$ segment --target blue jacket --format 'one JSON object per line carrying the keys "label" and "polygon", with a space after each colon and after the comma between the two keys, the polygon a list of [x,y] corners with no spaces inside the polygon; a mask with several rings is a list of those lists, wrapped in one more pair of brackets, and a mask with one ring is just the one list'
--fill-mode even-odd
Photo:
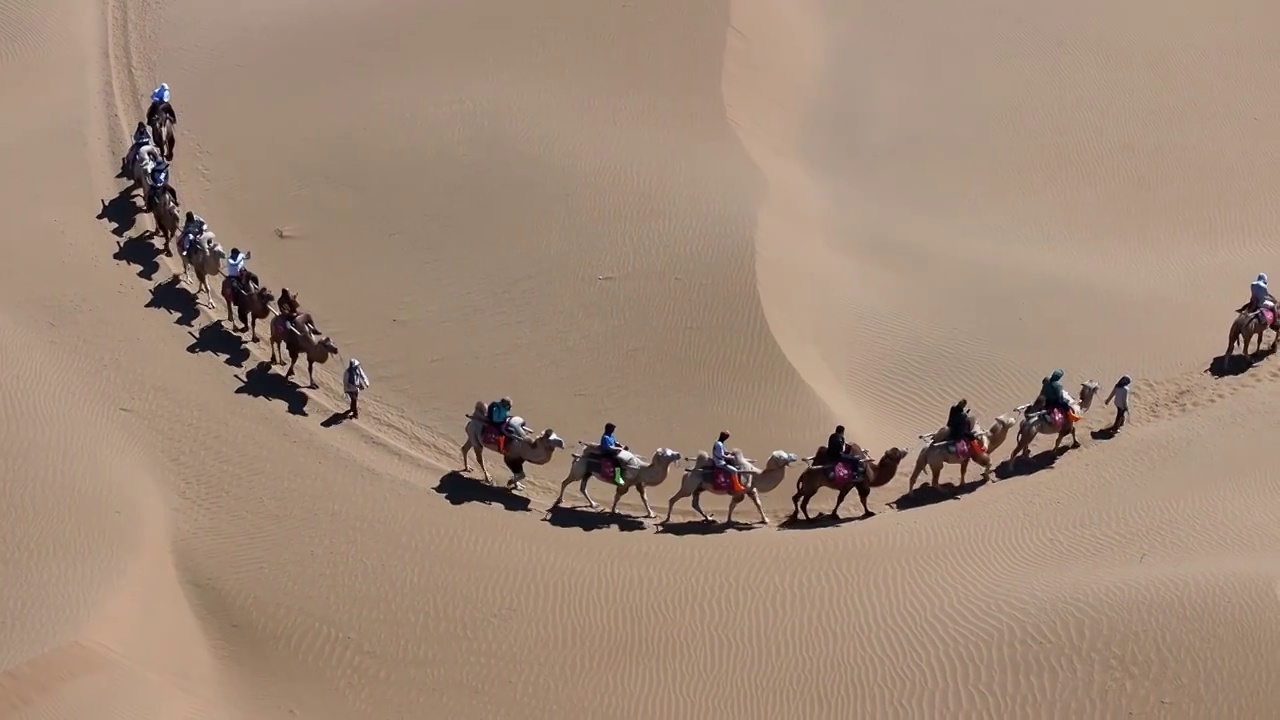
{"label": "blue jacket", "polygon": [[496,424],[505,422],[508,418],[508,411],[499,401],[494,401],[489,404],[487,411],[487,416],[489,421]]}
{"label": "blue jacket", "polygon": [[602,435],[599,445],[603,449],[615,449],[619,446],[614,436],[609,433]]}

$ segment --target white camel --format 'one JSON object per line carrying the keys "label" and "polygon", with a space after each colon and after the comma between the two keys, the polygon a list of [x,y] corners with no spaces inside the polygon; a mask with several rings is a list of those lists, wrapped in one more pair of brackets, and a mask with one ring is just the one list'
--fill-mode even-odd
{"label": "white camel", "polygon": [[576,481],[580,481],[580,492],[594,510],[600,506],[592,499],[588,491],[589,480],[594,477],[609,484],[616,489],[610,512],[615,514],[619,500],[633,487],[637,487],[646,511],[646,518],[656,517],[648,501],[646,489],[661,484],[667,478],[671,464],[682,459],[680,452],[666,448],[658,448],[647,462],[625,449],[617,451],[617,459],[622,471],[622,484],[616,484],[611,467],[603,467],[598,457],[599,446],[579,442],[585,447],[582,453],[573,455],[574,461],[561,486],[560,493],[548,511],[557,507],[563,502],[563,496],[568,486]]}
{"label": "white camel", "polygon": [[501,434],[485,421],[485,407],[483,402],[477,402],[473,414],[467,416],[465,431],[467,439],[460,449],[464,465],[463,472],[470,471],[467,453],[473,451],[487,484],[492,484],[492,479],[484,463],[482,454],[485,449],[501,454],[513,475],[506,487],[522,491],[525,477],[523,467],[526,462],[538,465],[546,465],[554,455],[555,450],[565,448],[564,441],[549,428],[536,437],[525,425],[524,420],[517,416],[509,417],[507,425],[513,437],[506,437],[503,451],[499,452],[498,445]]}
{"label": "white camel", "polygon": [[140,148],[137,152],[130,167],[132,180],[141,188],[144,199],[151,188],[151,174],[160,157],[160,150],[153,145],[148,144]]}
{"label": "white camel", "polygon": [[736,506],[746,497],[750,498],[760,514],[760,523],[767,525],[769,522],[763,510],[758,493],[772,491],[784,480],[787,467],[799,459],[798,455],[782,450],[775,450],[769,457],[763,470],[759,468],[738,449],[733,449],[732,454],[734,467],[738,469],[744,492],[735,492],[732,488],[716,487],[714,467],[710,457],[705,451],[698,454],[693,465],[682,477],[681,487],[669,500],[667,516],[661,523],[669,523],[675,503],[685,497],[692,497],[693,508],[708,522],[714,521],[714,517],[701,509],[700,497],[703,492],[731,496],[725,523],[732,523],[732,514]]}
{"label": "white camel", "polygon": [[[1080,445],[1076,432],[1077,420],[1073,420],[1069,415],[1064,418],[1060,427],[1053,424],[1047,412],[1042,409],[1031,412],[1024,412],[1036,404],[1032,403],[1017,407],[1015,411],[1025,413],[1020,423],[1014,449],[1009,461],[1030,456],[1030,445],[1039,434],[1057,434],[1054,453],[1060,450],[1062,440],[1069,434],[1072,438],[1072,447],[1077,449]],[[1079,403],[1067,392],[1063,391],[1072,413],[1078,417],[1087,414],[1100,387],[1096,381],[1089,381],[1082,384]]]}

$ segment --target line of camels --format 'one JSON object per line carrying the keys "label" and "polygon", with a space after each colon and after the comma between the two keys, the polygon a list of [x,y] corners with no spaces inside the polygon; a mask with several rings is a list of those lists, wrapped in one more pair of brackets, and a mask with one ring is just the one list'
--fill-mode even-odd
{"label": "line of camels", "polygon": [[[863,457],[862,473],[841,473],[841,463],[825,463],[826,447],[805,459],[784,450],[773,451],[762,465],[736,448],[731,453],[740,481],[737,487],[719,482],[708,452],[700,452],[684,470],[678,490],[669,498],[664,524],[669,522],[676,503],[687,497],[704,522],[714,522],[714,516],[704,511],[699,500],[704,493],[730,496],[725,523],[732,523],[733,511],[745,499],[750,499],[759,514],[761,524],[770,524],[758,496],[782,484],[789,467],[802,460],[807,466],[798,476],[790,519],[812,520],[807,505],[820,488],[827,487],[839,493],[829,518],[839,519],[839,508],[849,493],[856,489],[865,515],[871,515],[867,502],[872,488],[887,486],[910,451],[892,446],[876,461],[862,448],[851,444],[851,450]],[[293,297],[294,316],[305,321],[288,322],[269,306],[275,296],[255,281],[244,293],[237,294],[221,268],[227,256],[212,233],[204,233],[182,255],[184,283],[195,277],[197,299],[203,290],[210,310],[214,305],[208,277],[224,275],[220,294],[227,307],[227,320],[237,332],[250,331],[251,341],[258,342],[257,322],[272,316],[270,342],[272,365],[283,364],[282,347],[291,357],[286,377],[292,377],[299,356],[307,356],[310,388],[315,389],[314,367],[340,352],[330,337],[309,331],[310,317],[300,312]],[[908,493],[913,490],[919,477],[927,467],[935,488],[944,465],[959,464],[961,485],[970,461],[983,468],[983,479],[989,479],[993,468],[991,454],[1005,442],[1015,425],[1018,429],[1010,462],[1029,456],[1032,441],[1039,435],[1056,434],[1055,454],[1069,434],[1074,448],[1079,446],[1076,430],[1077,419],[1088,412],[1099,388],[1097,382],[1082,383],[1079,404],[1072,400],[1072,411],[1056,426],[1045,412],[1027,412],[1030,403],[1014,409],[1024,416],[1000,415],[987,428],[973,422],[975,439],[970,443],[949,443],[946,429],[918,436],[923,443],[909,481]],[[685,459],[681,452],[659,447],[648,460],[626,451],[619,454],[620,480],[605,460],[602,464],[598,446],[580,441],[581,450],[572,454],[572,464],[548,513],[561,506],[566,489],[575,482],[591,509],[601,509],[587,489],[592,477],[615,488],[611,512],[616,514],[618,502],[634,487],[639,493],[648,519],[656,518],[646,491],[665,482],[673,464]],[[470,472],[468,453],[473,453],[487,484],[494,484],[482,457],[484,449],[499,454],[513,474],[507,488],[520,490],[524,464],[547,465],[566,442],[553,431],[531,432],[519,416],[510,417],[504,433],[485,421],[485,405],[478,401],[465,426],[466,441],[461,448],[463,472]],[[132,180],[146,199],[152,188],[152,171],[161,159],[173,160],[174,136],[171,116],[157,112],[148,122],[154,142],[127,154],[122,161],[122,176]],[[171,244],[180,231],[178,204],[168,192],[160,192],[151,208],[157,233],[165,239],[164,254],[172,256]],[[1245,335],[1245,347],[1255,331],[1260,336],[1262,328],[1233,328],[1233,345],[1237,334]]]}
{"label": "line of camels", "polygon": [[[759,514],[759,524],[770,524],[758,496],[781,486],[790,465],[802,460],[807,466],[797,478],[790,519],[814,520],[807,508],[812,497],[823,487],[835,489],[838,497],[829,518],[839,520],[839,509],[850,491],[857,490],[865,518],[871,514],[867,503],[871,489],[889,484],[910,452],[904,447],[891,447],[876,461],[863,449],[853,444],[850,449],[863,457],[862,472],[854,476],[839,473],[839,463],[826,463],[826,447],[820,447],[812,456],[803,458],[781,449],[771,453],[762,465],[736,448],[732,450],[733,463],[741,479],[741,489],[717,481],[710,455],[702,450],[684,470],[678,489],[669,499],[666,516],[660,524],[668,524],[677,501],[690,497],[693,508],[706,523],[716,519],[701,508],[700,497],[705,493],[730,496],[725,523],[733,523],[733,511],[745,499],[750,499]],[[1056,426],[1046,412],[1035,410],[1029,402],[1012,411],[1023,415],[1019,421],[1013,414],[999,416],[987,427],[973,421],[975,439],[968,443],[949,442],[947,428],[918,436],[922,444],[909,480],[908,494],[913,491],[921,474],[928,468],[931,486],[936,488],[944,465],[960,465],[960,485],[966,483],[966,470],[971,461],[983,468],[983,480],[989,480],[994,467],[991,454],[1005,442],[1016,426],[1016,442],[1008,462],[1028,458],[1033,440],[1040,435],[1056,435],[1054,453],[1060,452],[1063,441],[1070,435],[1072,448],[1079,447],[1077,423],[1091,409],[1100,385],[1091,381],[1081,384],[1079,401],[1069,397],[1071,409]],[[646,491],[665,482],[673,464],[685,458],[679,451],[659,447],[648,460],[628,452],[619,456],[620,482],[606,460],[602,464],[598,445],[579,441],[580,450],[572,454],[572,464],[547,515],[562,505],[567,488],[575,482],[591,509],[601,509],[587,488],[592,478],[615,487],[610,513],[616,513],[619,500],[633,488],[638,491],[648,520],[656,518]],[[464,473],[470,471],[468,453],[473,453],[487,484],[494,484],[483,458],[484,449],[499,454],[512,474],[507,488],[521,490],[525,464],[546,465],[566,443],[550,428],[538,433],[528,429],[522,417],[514,416],[508,420],[508,437],[499,450],[502,432],[486,421],[484,403],[478,401],[472,413],[466,416],[466,440],[461,449]]]}
{"label": "line of camels", "polygon": [[[183,266],[182,281],[189,284],[194,273],[197,303],[202,290],[206,297],[205,307],[213,310],[214,304],[208,278],[223,275],[220,294],[226,306],[227,321],[235,332],[249,331],[252,342],[258,342],[257,323],[271,317],[269,342],[272,366],[283,365],[286,351],[290,358],[286,378],[293,376],[298,358],[306,356],[310,389],[318,388],[314,374],[315,365],[326,363],[331,356],[341,356],[338,348],[330,336],[317,332],[311,317],[300,308],[297,293],[287,296],[283,289],[281,299],[292,307],[293,313],[277,312],[270,304],[277,299],[252,273],[246,290],[238,293],[231,279],[222,271],[227,252],[217,242],[214,234],[207,231],[198,238],[192,238],[186,252],[180,252]],[[147,120],[151,141],[128,153],[122,160],[121,175],[134,183],[141,192],[145,206],[149,204],[157,234],[164,237],[164,254],[171,257],[174,237],[179,237],[181,223],[178,203],[174,196],[162,189],[150,204],[146,201],[153,189],[153,172],[161,160],[172,161],[175,142],[172,116],[164,112],[156,112]],[[167,175],[161,182],[169,186]]]}

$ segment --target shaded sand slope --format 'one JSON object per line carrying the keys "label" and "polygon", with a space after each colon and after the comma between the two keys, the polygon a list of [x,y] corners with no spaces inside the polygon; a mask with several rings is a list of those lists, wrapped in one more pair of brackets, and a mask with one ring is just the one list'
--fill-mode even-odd
{"label": "shaded sand slope", "polygon": [[309,4],[307,13],[269,12],[253,23],[230,22],[222,8],[180,2],[156,16],[203,39],[197,47],[161,39],[145,71],[160,67],[182,101],[184,141],[200,157],[201,180],[187,166],[178,171],[223,239],[255,250],[254,263],[267,281],[296,289],[329,329],[352,346],[378,379],[381,396],[401,398],[415,420],[460,433],[459,419],[477,399],[511,394],[519,412],[539,426],[550,424],[569,440],[593,437],[607,418],[622,424],[627,441],[647,452],[662,444],[688,451],[709,446],[720,426],[731,425],[737,441],[756,455],[799,442],[827,423],[824,408],[778,353],[759,308],[753,271],[755,207],[765,188],[727,121],[720,92],[728,3],[603,6],[570,0],[530,6],[493,2],[432,6],[386,0],[347,10]]}
{"label": "shaded sand slope", "polygon": [[[1046,372],[1062,366],[1077,383],[1093,375],[1106,383],[1122,372],[1151,377],[1202,367],[1223,348],[1231,311],[1257,271],[1273,270],[1280,258],[1269,235],[1275,223],[1277,95],[1264,89],[1276,84],[1275,7],[1247,1],[1223,5],[1006,3],[995,1],[944,7],[925,2],[823,5],[822,46],[826,51],[814,109],[804,130],[807,176],[825,200],[821,232],[778,233],[762,238],[762,250],[828,269],[831,282],[794,282],[794,269],[777,263],[760,264],[762,294],[774,327],[806,325],[824,307],[839,307],[844,331],[780,333],[784,348],[807,341],[818,345],[812,364],[796,363],[807,378],[842,377],[848,396],[878,421],[874,444],[893,442],[938,423],[955,397],[965,395],[987,416],[1026,401]],[[802,66],[804,53],[781,53],[778,62]]]}

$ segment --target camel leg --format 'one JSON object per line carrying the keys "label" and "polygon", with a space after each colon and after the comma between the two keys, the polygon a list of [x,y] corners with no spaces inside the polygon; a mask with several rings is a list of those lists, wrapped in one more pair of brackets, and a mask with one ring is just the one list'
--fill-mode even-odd
{"label": "camel leg", "polygon": [[760,524],[764,525],[768,525],[769,521],[763,510],[758,491],[754,488],[750,488],[747,493],[760,515]]}
{"label": "camel leg", "polygon": [[908,494],[913,491],[919,476],[923,471],[925,464],[924,450],[922,450],[915,467],[909,479]]}
{"label": "camel leg", "polygon": [[965,485],[966,472],[969,461],[969,458],[962,458],[960,462],[960,480],[959,485]]}
{"label": "camel leg", "polygon": [[288,369],[285,376],[287,378],[292,378],[295,370],[296,362],[299,356],[290,352],[290,361]]}
{"label": "camel leg", "polygon": [[269,343],[271,351],[271,358],[270,363],[274,366],[278,364],[283,361],[278,361],[277,350],[279,343],[272,339]]}
{"label": "camel leg", "polygon": [[687,492],[682,486],[669,500],[667,514],[661,525],[670,522],[672,513],[675,503],[679,500],[689,496],[693,493]]}
{"label": "camel leg", "polygon": [[[989,454],[985,453],[973,458],[983,469],[982,478],[984,480],[989,480],[992,470],[992,463]],[[963,468],[962,470],[962,485],[963,483]]]}
{"label": "camel leg", "polygon": [[617,514],[617,505],[621,498],[621,497],[625,495],[629,489],[629,485],[624,485],[616,487],[615,492],[615,496],[610,511],[611,514]]}
{"label": "camel leg", "polygon": [[730,502],[728,507],[725,524],[733,524],[732,516],[735,508],[742,500],[744,496],[742,495],[732,495],[730,498]]}
{"label": "camel leg", "polygon": [[709,522],[714,522],[714,516],[702,510],[700,503],[700,497],[704,491],[700,487],[692,493],[692,504],[695,510],[700,514],[704,521]]}
{"label": "camel leg", "polygon": [[942,468],[942,462],[930,463],[931,481],[931,486],[936,489],[939,485],[939,481]]}
{"label": "camel leg", "polygon": [[256,327],[257,319],[251,315],[248,320],[248,324],[251,334],[251,342],[258,342],[259,339],[256,332]]}
{"label": "camel leg", "polygon": [[656,517],[656,515],[652,509],[648,500],[645,485],[641,482],[637,487],[639,493],[646,512],[645,518],[652,519]]}
{"label": "camel leg", "polygon": [[839,509],[848,494],[853,487],[854,483],[847,483],[839,489],[836,502],[830,515],[833,520],[840,520]]}
{"label": "camel leg", "polygon": [[799,509],[807,522],[812,520],[807,508],[810,501],[816,492],[816,487],[813,492],[803,495],[799,504]]}
{"label": "camel leg", "polygon": [[799,517],[799,502],[803,495],[801,488],[797,487],[797,491],[793,496],[793,512],[788,519],[794,521]]}
{"label": "camel leg", "polygon": [[460,447],[461,458],[463,461],[463,465],[462,472],[469,472],[469,464],[467,456],[468,451],[471,449],[471,443],[469,439]]}
{"label": "camel leg", "polygon": [[308,368],[309,378],[310,382],[309,389],[317,389],[318,385],[315,380],[314,375],[314,368],[315,362],[308,357]]}
{"label": "camel leg", "polygon": [[863,508],[863,517],[865,518],[872,515],[867,502],[869,498],[870,490],[869,484],[861,484],[857,487],[860,502]]}
{"label": "camel leg", "polygon": [[580,488],[580,492],[587,501],[589,505],[592,509],[599,509],[599,505],[591,498],[588,487],[589,485],[590,476],[589,474],[581,480]]}
{"label": "camel leg", "polygon": [[[574,480],[571,472],[562,482],[560,491],[557,497],[550,507],[549,510],[560,506],[563,501],[563,496],[567,488]],[[464,461],[465,459],[465,450],[464,452]]]}

